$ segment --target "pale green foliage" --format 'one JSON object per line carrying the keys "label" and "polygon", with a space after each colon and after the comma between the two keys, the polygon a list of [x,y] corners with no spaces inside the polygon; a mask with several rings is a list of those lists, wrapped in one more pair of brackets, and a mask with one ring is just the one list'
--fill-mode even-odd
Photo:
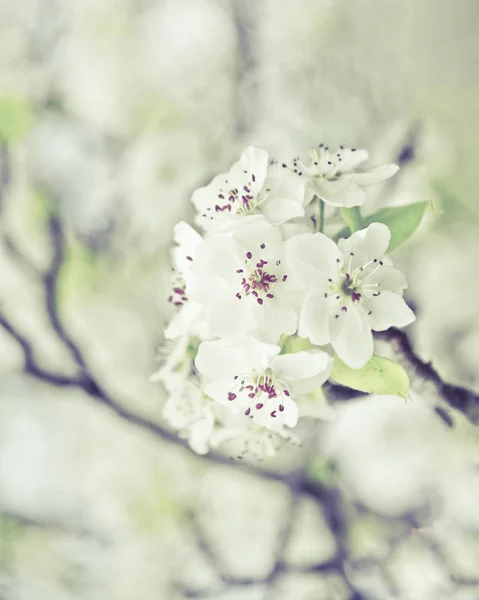
{"label": "pale green foliage", "polygon": [[30,106],[22,99],[5,97],[0,99],[0,139],[10,142],[15,142],[23,138],[30,126],[32,120]]}
{"label": "pale green foliage", "polygon": [[390,359],[374,356],[368,361],[365,366],[359,369],[353,369],[345,365],[336,355],[332,375],[332,379],[343,385],[363,392],[388,395],[396,395],[406,399],[408,394],[409,386],[409,378],[402,366]]}
{"label": "pale green foliage", "polygon": [[359,208],[355,207],[351,209],[342,209],[342,214],[349,227],[343,229],[333,237],[336,240],[348,236],[348,229],[352,232],[367,226],[374,222],[382,223],[388,226],[391,232],[391,241],[388,250],[390,252],[396,249],[409,239],[415,232],[418,228],[426,212],[431,205],[427,200],[423,202],[415,203],[405,206],[385,208],[371,215],[364,217],[359,216]]}

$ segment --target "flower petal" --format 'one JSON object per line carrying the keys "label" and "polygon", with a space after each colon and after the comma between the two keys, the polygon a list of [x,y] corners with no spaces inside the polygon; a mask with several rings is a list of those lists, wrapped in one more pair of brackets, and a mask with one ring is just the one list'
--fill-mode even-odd
{"label": "flower petal", "polygon": [[187,334],[192,324],[200,315],[202,311],[201,305],[195,302],[189,301],[178,311],[169,323],[164,332],[165,339],[175,339],[182,335]]}
{"label": "flower petal", "polygon": [[322,345],[329,343],[330,339],[329,326],[329,317],[330,313],[328,303],[323,292],[318,290],[312,290],[306,297],[300,314],[299,321],[298,334],[300,337],[309,338],[313,344]]}
{"label": "flower petal", "polygon": [[347,148],[345,149],[339,149],[336,154],[339,153],[341,154],[341,169],[343,173],[352,171],[368,159],[369,155],[368,151],[364,149],[351,149]]}
{"label": "flower petal", "polygon": [[284,196],[275,196],[265,202],[263,209],[263,213],[269,222],[273,224],[282,224],[292,219],[304,216],[305,212],[301,203]]}
{"label": "flower petal", "polygon": [[385,180],[396,174],[399,169],[398,165],[392,163],[388,163],[373,167],[366,171],[360,172],[356,172],[344,174],[344,178],[345,178],[361,186],[374,184]]}
{"label": "flower petal", "polygon": [[328,288],[328,279],[335,279],[343,264],[342,255],[335,243],[322,233],[306,233],[297,235],[289,239],[284,243],[285,255],[288,267],[289,276],[298,288],[306,286],[313,286],[323,289]]}
{"label": "flower petal", "polygon": [[410,324],[415,320],[415,316],[413,312],[407,305],[404,299],[399,295],[390,291],[382,291],[379,295],[363,300],[364,308],[373,313],[367,315],[368,323],[373,330],[382,331],[387,329],[392,326],[399,327],[403,327]]}
{"label": "flower petal", "polygon": [[309,379],[323,371],[329,366],[329,357],[325,352],[319,351],[313,352],[301,351],[296,353],[280,355],[275,357],[272,361],[270,365],[276,376],[287,383],[291,383],[300,380]]}
{"label": "flower petal", "polygon": [[253,307],[252,309],[259,332],[261,338],[271,342],[276,342],[282,334],[292,335],[297,331],[298,315],[294,306],[283,305],[276,299],[268,300],[261,305],[253,301]]}
{"label": "flower petal", "polygon": [[256,328],[256,322],[251,308],[252,298],[247,298],[243,297],[239,299],[232,293],[230,294],[221,294],[215,303],[211,305],[209,313],[209,319],[212,334],[218,337],[231,337],[246,334]]}
{"label": "flower petal", "polygon": [[384,265],[367,278],[367,284],[378,284],[379,291],[390,291],[400,295],[402,295],[404,289],[408,288],[406,277],[400,270],[393,267]]}
{"label": "flower petal", "polygon": [[228,175],[228,182],[233,187],[237,187],[242,190],[244,184],[249,184],[251,191],[256,195],[261,189],[265,181],[267,173],[269,160],[268,153],[266,150],[253,146],[249,146],[241,155],[239,161],[232,166]]}
{"label": "flower petal", "polygon": [[218,195],[221,189],[224,189],[227,185],[227,173],[222,173],[213,178],[211,182],[206,186],[201,187],[195,190],[192,195],[191,201],[195,207],[200,213],[205,211],[209,208],[214,207],[218,202]]}
{"label": "flower petal", "polygon": [[333,317],[330,323],[331,327],[331,343],[339,358],[345,363],[352,368],[362,368],[373,355],[373,339],[370,327],[358,309],[351,304],[346,312],[341,311],[338,318]]}
{"label": "flower petal", "polygon": [[280,352],[280,347],[276,345],[266,344],[251,337],[240,337],[203,342],[200,344],[195,362],[196,367],[204,375],[212,379],[232,378],[236,375],[253,372],[254,368],[259,371],[265,370],[272,360]]}
{"label": "flower petal", "polygon": [[365,202],[366,195],[362,188],[353,181],[343,178],[337,180],[333,181],[326,179],[315,179],[312,184],[313,189],[320,198],[325,202],[334,206],[343,207],[361,206]]}
{"label": "flower petal", "polygon": [[271,367],[277,377],[289,384],[290,388],[290,392],[295,399],[297,395],[306,394],[318,389],[328,378],[332,370],[333,362],[330,356],[326,353],[318,350],[309,352],[302,351],[297,353],[286,355],[281,355],[272,360]]}
{"label": "flower petal", "polygon": [[214,416],[212,412],[205,410],[202,415],[202,418],[199,419],[189,427],[188,436],[188,442],[191,449],[199,455],[205,455],[209,450],[209,442],[214,429]]}
{"label": "flower petal", "polygon": [[349,263],[353,269],[375,259],[380,259],[386,252],[390,242],[391,234],[389,228],[385,225],[381,223],[373,223],[365,229],[356,232],[346,239],[343,238],[339,240],[338,245],[345,258],[345,262]]}

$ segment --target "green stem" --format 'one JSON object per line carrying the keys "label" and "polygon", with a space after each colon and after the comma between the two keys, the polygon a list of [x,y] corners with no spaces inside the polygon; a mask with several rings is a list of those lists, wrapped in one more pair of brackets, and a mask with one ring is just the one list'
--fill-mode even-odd
{"label": "green stem", "polygon": [[324,229],[324,223],[325,203],[320,199],[318,199],[319,203],[319,210],[317,227],[319,232],[323,233]]}
{"label": "green stem", "polygon": [[363,225],[360,207],[356,206],[355,207],[347,208],[343,207],[341,210],[342,215],[348,226],[352,234],[353,233],[361,229]]}

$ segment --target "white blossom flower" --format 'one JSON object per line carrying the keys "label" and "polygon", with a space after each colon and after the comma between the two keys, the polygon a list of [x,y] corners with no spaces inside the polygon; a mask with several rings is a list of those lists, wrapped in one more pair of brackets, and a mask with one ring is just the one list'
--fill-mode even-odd
{"label": "white blossom flower", "polygon": [[164,334],[167,339],[174,339],[187,333],[195,325],[204,329],[204,319],[202,313],[202,307],[197,303],[188,299],[187,288],[188,275],[193,263],[198,248],[204,240],[190,225],[182,221],[175,226],[174,233],[174,240],[176,244],[172,250],[173,268],[173,276],[171,290],[168,301],[178,310],[166,328]]}
{"label": "white blossom flower", "polygon": [[259,460],[269,457],[274,456],[281,447],[285,441],[293,445],[299,446],[301,443],[300,439],[291,431],[285,429],[274,432],[264,427],[256,425],[254,421],[243,415],[233,415],[231,419],[221,419],[224,423],[223,427],[216,427],[210,438],[210,448],[217,448],[225,445],[227,449],[232,457],[241,459],[247,455]]}
{"label": "white blossom flower", "polygon": [[400,169],[397,165],[390,163],[374,166],[367,170],[358,170],[359,166],[368,159],[368,151],[361,149],[347,149],[341,146],[336,151],[331,151],[321,143],[318,148],[314,148],[309,151],[310,163],[306,165],[297,159],[293,160],[294,172],[305,178],[309,189],[326,203],[336,206],[349,207],[363,205],[366,195],[362,187],[380,182],[394,175]]}
{"label": "white blossom flower", "polygon": [[199,343],[188,335],[182,335],[173,340],[166,340],[160,348],[159,355],[161,363],[160,369],[149,379],[154,382],[161,382],[167,391],[168,397],[163,408],[163,417],[181,438],[187,439],[191,449],[200,454],[205,454],[209,449],[209,443],[215,427],[214,402],[203,393],[204,381],[195,368],[194,361]]}
{"label": "white blossom flower", "polygon": [[361,368],[373,355],[373,343],[372,330],[381,331],[393,326],[403,327],[414,321],[415,316],[402,297],[403,291],[408,285],[402,272],[388,264],[391,260],[383,258],[390,241],[390,232],[386,224],[374,223],[367,228],[339,241],[338,246],[328,237],[320,233],[297,235],[286,242],[286,251],[294,268],[293,276],[302,281],[307,294],[300,315],[298,334],[311,340],[313,344],[322,345],[331,343],[338,356],[351,368]]}
{"label": "white blossom flower", "polygon": [[280,346],[264,343],[252,337],[241,337],[204,342],[200,344],[195,362],[198,371],[211,381],[205,385],[205,393],[219,403],[228,406],[239,415],[243,414],[259,425],[276,432],[282,431],[285,426],[292,428],[297,424],[299,413],[294,399],[308,393],[322,385],[330,375],[333,360],[327,354],[319,350],[280,355]]}
{"label": "white blossom flower", "polygon": [[188,292],[189,298],[205,307],[209,325],[212,334],[219,337],[226,337],[253,332],[267,341],[276,342],[282,333],[291,334],[296,331],[299,311],[299,297],[293,290],[289,282],[288,269],[283,256],[283,242],[281,229],[270,225],[263,219],[246,223],[227,234],[212,235],[200,246],[191,271],[192,275]]}
{"label": "white blossom flower", "polygon": [[163,376],[162,380],[168,393],[168,397],[163,410],[163,417],[173,429],[177,431],[179,436],[187,440],[191,449],[199,454],[206,454],[209,450],[211,438],[215,428],[215,419],[212,400],[204,394],[199,383],[191,378],[186,378],[179,372]]}
{"label": "white blossom flower", "polygon": [[198,212],[197,222],[207,231],[224,231],[241,222],[262,215],[272,224],[279,224],[304,215],[303,203],[305,194],[305,187],[302,181],[289,172],[282,171],[275,164],[270,165],[267,151],[251,146],[244,151],[239,160],[228,172],[215,177],[208,186],[197,189],[193,194],[192,201]]}

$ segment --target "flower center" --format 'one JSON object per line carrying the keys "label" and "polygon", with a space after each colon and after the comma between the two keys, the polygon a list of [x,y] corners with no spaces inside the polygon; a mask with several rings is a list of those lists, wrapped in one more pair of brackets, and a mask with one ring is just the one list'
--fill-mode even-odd
{"label": "flower center", "polygon": [[361,297],[361,293],[356,291],[359,286],[361,282],[357,280],[352,279],[348,273],[346,273],[345,278],[342,284],[341,289],[344,295],[351,298],[353,302],[359,301]]}
{"label": "flower center", "polygon": [[244,414],[249,417],[253,418],[257,412],[265,409],[270,411],[270,417],[274,419],[285,410],[284,403],[284,398],[291,396],[287,384],[279,379],[275,379],[272,369],[268,368],[264,372],[259,374],[255,372],[241,376],[235,376],[235,383],[227,395],[228,401],[232,402],[239,398],[246,402],[247,406]]}
{"label": "flower center", "polygon": [[181,276],[178,275],[173,279],[171,292],[168,298],[168,302],[173,304],[174,306],[179,307],[183,306],[188,300],[185,282]]}
{"label": "flower center", "polygon": [[215,212],[218,216],[222,213],[235,213],[242,216],[258,213],[261,206],[266,200],[271,190],[268,188],[263,190],[255,191],[256,183],[256,177],[254,173],[248,174],[248,170],[244,170],[246,180],[241,188],[237,187],[230,188],[227,180],[225,180],[225,187],[218,188],[217,200],[215,205],[207,208],[206,210],[209,214],[203,214],[202,217],[216,218],[211,214]]}
{"label": "flower center", "polygon": [[254,296],[258,304],[262,305],[266,299],[273,300],[275,296],[272,292],[272,288],[286,282],[288,276],[285,272],[281,270],[281,260],[278,260],[273,263],[267,260],[264,251],[267,247],[263,242],[259,247],[259,251],[247,251],[245,255],[245,267],[237,270],[237,273],[240,277],[241,291],[236,293],[236,297],[240,300],[245,296]]}

